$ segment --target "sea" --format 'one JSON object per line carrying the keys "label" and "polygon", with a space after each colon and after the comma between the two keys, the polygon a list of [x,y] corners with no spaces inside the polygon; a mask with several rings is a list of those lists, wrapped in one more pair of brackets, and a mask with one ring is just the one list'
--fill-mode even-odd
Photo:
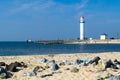
{"label": "sea", "polygon": [[21,42],[13,41],[15,42],[0,42],[0,56],[12,56],[27,55],[36,55],[51,54],[67,54],[82,53],[96,53],[111,52],[120,52],[120,44],[38,44],[31,42],[33,43]]}

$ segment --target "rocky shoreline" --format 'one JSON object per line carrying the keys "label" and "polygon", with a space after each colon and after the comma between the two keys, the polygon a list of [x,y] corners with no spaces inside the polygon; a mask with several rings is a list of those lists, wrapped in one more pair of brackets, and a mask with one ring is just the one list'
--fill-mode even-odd
{"label": "rocky shoreline", "polygon": [[113,53],[109,53],[91,54],[70,54],[57,54],[41,55],[23,56],[1,56],[0,59],[0,79],[2,80],[6,79],[11,80],[34,80],[32,79],[39,80],[120,80],[120,53],[114,52]]}

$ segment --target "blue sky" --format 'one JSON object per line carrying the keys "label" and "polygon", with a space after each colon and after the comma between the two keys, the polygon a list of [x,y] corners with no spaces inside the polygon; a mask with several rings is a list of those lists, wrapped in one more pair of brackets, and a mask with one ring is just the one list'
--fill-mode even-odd
{"label": "blue sky", "polygon": [[91,38],[89,37],[95,38],[93,39],[99,38],[100,34],[107,33],[109,37],[117,37],[117,34],[120,38],[120,0],[0,0],[0,41],[22,41],[28,39],[38,40],[42,40],[61,39],[77,39],[75,38],[79,37],[79,17],[82,15],[84,15],[85,19],[85,33],[86,37]]}

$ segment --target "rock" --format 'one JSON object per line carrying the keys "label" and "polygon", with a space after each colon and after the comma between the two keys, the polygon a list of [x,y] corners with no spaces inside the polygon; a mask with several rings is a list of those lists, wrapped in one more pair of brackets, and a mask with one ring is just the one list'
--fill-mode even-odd
{"label": "rock", "polygon": [[78,71],[80,70],[75,67],[74,66],[71,70],[71,72],[78,73],[76,72],[80,72]]}
{"label": "rock", "polygon": [[0,70],[0,78],[2,79],[6,79],[7,75],[6,73],[8,73],[4,70],[5,69],[1,67]]}
{"label": "rock", "polygon": [[88,58],[85,58],[81,64],[81,65],[86,66],[88,66],[90,61],[92,61]]}
{"label": "rock", "polygon": [[15,62],[14,65],[15,63],[16,67],[22,67],[27,68],[27,65],[23,62]]}
{"label": "rock", "polygon": [[109,77],[109,80],[120,80],[120,75],[118,76],[113,76]]}
{"label": "rock", "polygon": [[105,69],[108,68],[118,69],[118,67],[110,60],[108,60],[105,64]]}
{"label": "rock", "polygon": [[98,57],[96,57],[88,63],[93,64],[93,62],[96,66],[97,65],[99,60],[100,60],[100,57],[96,56]]}
{"label": "rock", "polygon": [[46,75],[42,75],[39,77],[44,78],[48,76],[53,76],[53,74],[44,74]]}
{"label": "rock", "polygon": [[120,69],[120,65],[116,64],[116,66],[119,70]]}
{"label": "rock", "polygon": [[84,62],[83,61],[83,60],[76,59],[75,62],[76,65],[78,65]]}
{"label": "rock", "polygon": [[44,78],[46,77],[46,75],[42,75],[39,77]]}
{"label": "rock", "polygon": [[43,72],[41,71],[46,70],[41,66],[36,66],[33,71],[34,72]]}
{"label": "rock", "polygon": [[58,70],[59,68],[60,67],[56,64],[52,64],[52,66],[50,67],[52,71]]}
{"label": "rock", "polygon": [[53,76],[53,74],[48,74],[45,76]]}
{"label": "rock", "polygon": [[5,73],[7,74],[6,78],[10,78],[14,75],[12,73],[8,72]]}
{"label": "rock", "polygon": [[13,72],[17,72],[19,70],[16,68],[16,64],[12,63],[10,65],[6,65],[5,70]]}
{"label": "rock", "polygon": [[40,61],[40,63],[46,63],[48,60],[45,58],[41,58]]}
{"label": "rock", "polygon": [[87,66],[91,60],[89,58],[85,58],[83,61],[84,64],[82,65]]}
{"label": "rock", "polygon": [[7,74],[5,73],[1,73],[0,76],[1,79],[6,79]]}
{"label": "rock", "polygon": [[27,65],[23,62],[21,62],[22,67],[27,68]]}
{"label": "rock", "polygon": [[112,65],[114,65],[112,61],[110,60],[109,60],[105,62],[105,70],[107,68],[111,68]]}
{"label": "rock", "polygon": [[36,66],[33,71],[33,72],[37,72],[40,68],[39,66]]}
{"label": "rock", "polygon": [[58,64],[61,66],[64,65],[71,65],[71,62],[68,60],[64,60]]}
{"label": "rock", "polygon": [[24,75],[26,76],[33,77],[31,76],[36,76],[37,74],[37,73],[32,71],[30,72],[24,72]]}
{"label": "rock", "polygon": [[12,63],[17,67],[22,67],[22,64],[21,63],[16,61],[17,62]]}
{"label": "rock", "polygon": [[62,62],[66,65],[71,65],[71,62],[69,60],[65,60]]}
{"label": "rock", "polygon": [[0,73],[3,73],[7,71],[3,68],[1,67],[0,67]]}
{"label": "rock", "polygon": [[6,64],[5,70],[13,72],[16,72],[20,70],[18,69],[16,68],[18,67],[22,67],[26,68],[28,66],[24,64],[26,63],[22,62],[21,63],[19,62],[15,62],[13,63],[12,63],[8,65]]}
{"label": "rock", "polygon": [[6,65],[5,62],[0,62],[0,66],[5,66]]}
{"label": "rock", "polygon": [[50,68],[51,65],[56,63],[55,60],[51,60],[47,61],[47,62],[44,67],[46,69]]}
{"label": "rock", "polygon": [[3,79],[9,78],[13,76],[10,72],[7,72],[4,68],[0,67],[0,78]]}
{"label": "rock", "polygon": [[120,69],[120,60],[119,62],[116,58],[113,62],[115,66],[116,65],[117,68]]}
{"label": "rock", "polygon": [[108,73],[107,76],[109,78],[113,76],[115,76],[110,73]]}
{"label": "rock", "polygon": [[108,72],[107,77],[108,79],[111,80],[120,80],[120,75],[116,76],[117,75],[113,75],[109,73]]}
{"label": "rock", "polygon": [[120,60],[119,62],[116,58],[114,61],[114,64],[120,65]]}

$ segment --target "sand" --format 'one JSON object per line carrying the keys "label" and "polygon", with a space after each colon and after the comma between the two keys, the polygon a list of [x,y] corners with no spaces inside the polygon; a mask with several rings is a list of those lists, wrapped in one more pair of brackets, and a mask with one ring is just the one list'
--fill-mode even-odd
{"label": "sand", "polygon": [[[101,58],[101,62],[103,60],[116,59],[120,60],[120,53],[118,52],[109,52],[107,53],[101,53],[91,54],[87,53],[81,54],[82,53],[68,54],[61,54],[39,55],[22,56],[0,56],[0,62],[4,62],[8,64],[12,63],[10,62],[14,62],[16,61],[20,62],[22,61],[28,65],[28,68],[21,68],[23,69],[17,72],[13,72],[13,76],[12,78],[8,78],[8,80],[97,80],[98,75],[100,77],[107,77],[105,76],[109,73],[116,75],[120,75],[120,70],[108,69],[106,71],[102,72],[98,72],[98,70],[104,68],[104,65],[103,64],[99,64],[96,66],[91,65],[87,66],[75,65],[68,65],[60,66],[60,69],[55,72],[59,72],[52,75],[54,76],[50,76],[43,78],[40,77],[41,75],[48,74],[52,72],[49,68],[41,72],[38,72],[36,76],[31,76],[33,77],[23,75],[24,72],[34,71],[32,70],[37,66],[44,66],[42,67],[46,66],[46,63],[40,63],[40,58],[46,58],[50,60],[56,60],[57,62],[58,63],[64,60],[69,60],[74,63],[75,60],[78,59],[83,59],[88,58],[92,59],[97,56],[99,56]],[[78,71],[80,72],[74,73],[69,70],[63,70],[67,68],[73,69],[71,68],[76,67],[80,70]]]}

